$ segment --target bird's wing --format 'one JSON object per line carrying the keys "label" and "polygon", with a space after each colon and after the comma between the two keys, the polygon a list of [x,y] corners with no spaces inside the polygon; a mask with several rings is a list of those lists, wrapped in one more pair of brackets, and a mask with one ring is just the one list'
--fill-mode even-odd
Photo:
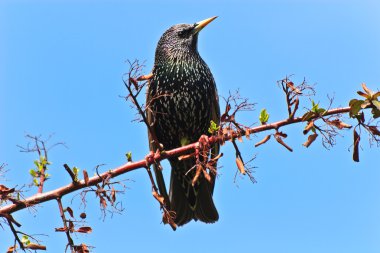
{"label": "bird's wing", "polygon": [[[216,88],[212,89],[216,92],[212,95],[212,105],[211,118],[219,127],[220,123],[220,114],[219,99],[218,92],[214,81],[214,87]],[[215,143],[211,149],[211,158],[213,158],[217,156],[219,154],[220,150],[220,145],[217,141],[217,143]],[[213,193],[213,191],[215,183],[216,174],[212,173],[210,173],[211,179],[211,193]],[[217,163],[215,163],[215,171],[217,168]]]}
{"label": "bird's wing", "polygon": [[[155,171],[156,182],[159,190],[159,194],[164,197],[165,203],[169,209],[170,207],[169,195],[168,195],[163,174],[160,168],[154,164],[153,163],[154,173]],[[157,152],[155,151],[159,148],[153,143],[152,133],[154,136],[155,134],[154,112],[148,108],[146,110],[146,115],[148,123],[151,127],[150,126],[151,131],[150,132],[148,128],[148,135],[149,145],[150,151]],[[148,83],[148,90],[146,98],[146,105],[147,107],[152,98],[151,96],[152,92],[149,92],[151,79]]]}

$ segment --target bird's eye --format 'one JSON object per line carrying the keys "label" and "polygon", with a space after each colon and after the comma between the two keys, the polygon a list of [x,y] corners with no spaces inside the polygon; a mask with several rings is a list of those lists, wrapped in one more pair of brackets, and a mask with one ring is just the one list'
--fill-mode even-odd
{"label": "bird's eye", "polygon": [[179,37],[183,38],[188,37],[189,37],[190,33],[191,35],[191,30],[193,29],[189,28],[191,29],[184,29],[178,32],[180,33],[178,33]]}

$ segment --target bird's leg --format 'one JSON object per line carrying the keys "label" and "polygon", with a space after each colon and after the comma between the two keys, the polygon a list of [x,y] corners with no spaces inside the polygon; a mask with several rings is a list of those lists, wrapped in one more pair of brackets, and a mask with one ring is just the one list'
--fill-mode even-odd
{"label": "bird's leg", "polygon": [[154,164],[156,166],[161,169],[162,169],[161,166],[157,160],[160,156],[160,151],[157,149],[155,154],[152,150],[145,158],[146,162],[146,167],[151,183],[152,187],[153,195],[160,203],[161,205],[165,205],[164,197],[158,194],[158,187],[157,187],[150,169],[150,165]]}
{"label": "bird's leg", "polygon": [[152,190],[152,194],[159,203],[160,203],[161,207],[166,205],[165,204],[164,197],[159,194],[158,191],[158,187],[157,187],[150,169],[150,165],[156,163],[155,156],[154,152],[152,151],[145,157],[146,163],[146,169],[148,173],[151,182]]}
{"label": "bird's leg", "polygon": [[149,151],[151,152],[145,157],[146,165],[146,167],[149,168],[149,166],[155,162],[155,157],[154,157],[155,155],[153,151]]}
{"label": "bird's leg", "polygon": [[146,168],[151,182],[152,190],[152,194],[155,199],[160,203],[160,208],[162,208],[163,212],[163,223],[168,224],[173,228],[171,229],[176,230],[177,226],[174,221],[175,213],[174,213],[168,209],[169,205],[165,202],[165,197],[159,194],[158,191],[158,187],[157,187],[150,169],[150,165],[153,164],[159,168],[161,168],[161,166],[157,160],[155,159],[160,156],[160,152],[157,148],[157,150],[155,154],[152,150],[145,158],[146,162]]}

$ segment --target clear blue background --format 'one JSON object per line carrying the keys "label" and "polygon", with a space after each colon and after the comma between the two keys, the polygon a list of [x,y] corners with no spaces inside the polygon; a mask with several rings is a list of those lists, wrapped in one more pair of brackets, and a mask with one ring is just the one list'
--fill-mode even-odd
{"label": "clear blue background", "polygon": [[[284,98],[275,81],[293,73],[295,81],[300,82],[305,77],[311,83],[316,83],[317,95],[315,100],[327,107],[327,94],[335,97],[334,106],[346,106],[364,81],[373,90],[380,89],[380,3],[371,0],[345,1],[167,1],[33,1],[1,0],[0,5],[0,161],[8,164],[7,186],[20,185],[32,182],[28,170],[33,167],[34,154],[21,154],[16,146],[26,144],[25,134],[44,135],[55,133],[50,143],[64,141],[69,148],[55,147],[50,153],[52,179],[46,183],[46,191],[69,183],[70,179],[62,167],[63,163],[89,170],[91,176],[97,164],[105,163],[103,171],[125,163],[124,153],[132,151],[134,160],[142,159],[148,151],[145,125],[130,122],[134,119],[134,112],[119,95],[126,95],[121,76],[128,70],[127,59],[146,60],[146,74],[152,69],[156,42],[166,29],[175,23],[192,23],[216,15],[220,17],[203,30],[199,38],[199,51],[213,72],[221,95],[227,96],[229,90],[240,88],[240,93],[257,103],[255,112],[245,112],[238,116],[238,120],[248,125],[258,121],[258,111],[267,107],[273,121],[285,118],[287,114]],[[93,229],[93,234],[73,236],[76,243],[84,242],[95,247],[94,252],[196,252],[346,252],[380,252],[380,169],[378,165],[380,149],[369,147],[366,135],[362,137],[361,163],[354,163],[349,149],[352,143],[352,131],[343,131],[332,150],[323,149],[319,138],[308,150],[301,145],[307,139],[302,134],[303,124],[282,129],[290,135],[286,141],[295,150],[291,153],[273,141],[256,149],[252,145],[266,134],[261,134],[241,146],[246,158],[257,155],[255,177],[259,183],[252,185],[246,177],[234,183],[235,163],[232,145],[224,145],[221,175],[216,185],[215,199],[220,215],[220,221],[212,225],[193,222],[173,232],[169,226],[161,225],[161,214],[157,202],[152,198],[149,181],[145,171],[141,170],[121,176],[128,188],[125,194],[118,196],[126,210],[122,215],[108,215],[103,223],[98,200],[90,197],[86,210],[89,224]],[[24,225],[20,229],[25,233],[49,235],[39,237],[51,252],[63,252],[66,241],[64,233],[55,233],[53,228],[62,226],[56,202],[49,202],[32,209],[18,212],[13,216]],[[4,253],[14,240],[6,225],[0,232],[0,251]],[[64,198],[65,206],[70,205],[78,217],[80,211],[78,196],[71,205],[72,194]],[[32,188],[25,196],[33,194],[36,189]],[[311,103],[306,98],[304,107]],[[165,174],[170,173],[166,165]]]}

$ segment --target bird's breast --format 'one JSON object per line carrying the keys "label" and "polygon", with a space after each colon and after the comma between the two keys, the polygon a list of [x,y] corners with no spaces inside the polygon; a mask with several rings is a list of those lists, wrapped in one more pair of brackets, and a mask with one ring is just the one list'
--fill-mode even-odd
{"label": "bird's breast", "polygon": [[155,66],[153,73],[153,79],[150,84],[149,91],[151,95],[151,101],[150,106],[154,113],[156,133],[159,140],[163,142],[168,139],[167,143],[163,143],[166,148],[169,146],[171,148],[181,145],[181,139],[187,139],[191,142],[196,141],[199,136],[206,133],[210,123],[211,117],[212,101],[211,96],[215,95],[215,85],[213,77],[207,66],[197,66],[190,64],[183,63],[175,65],[171,64]]}

